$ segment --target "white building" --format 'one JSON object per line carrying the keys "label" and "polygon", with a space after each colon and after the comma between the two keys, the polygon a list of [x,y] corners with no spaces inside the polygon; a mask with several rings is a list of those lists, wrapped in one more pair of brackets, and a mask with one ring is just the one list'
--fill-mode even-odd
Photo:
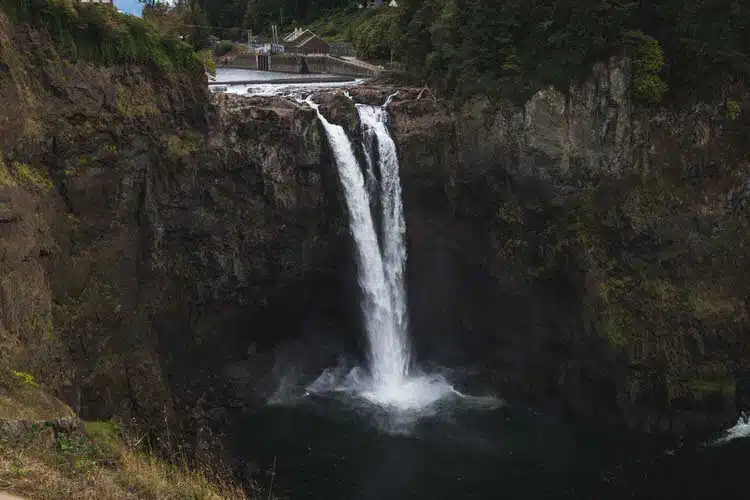
{"label": "white building", "polygon": [[364,7],[369,8],[374,8],[381,7],[387,5],[390,7],[398,7],[398,0],[365,0],[364,3],[359,3],[359,9]]}

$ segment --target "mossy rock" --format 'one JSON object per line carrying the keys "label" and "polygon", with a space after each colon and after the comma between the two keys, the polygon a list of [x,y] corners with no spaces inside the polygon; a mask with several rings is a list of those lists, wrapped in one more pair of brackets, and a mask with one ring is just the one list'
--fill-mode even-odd
{"label": "mossy rock", "polygon": [[14,175],[19,184],[41,190],[42,191],[50,191],[54,186],[54,184],[46,172],[38,168],[36,168],[28,164],[20,162],[14,162],[12,167],[14,172]]}
{"label": "mossy rock", "polygon": [[118,113],[124,116],[132,118],[145,118],[154,116],[159,114],[159,108],[155,100],[154,91],[149,87],[135,88],[120,87],[117,92],[116,103]]}
{"label": "mossy rock", "polygon": [[162,138],[163,143],[170,158],[175,159],[183,158],[189,156],[199,150],[201,137],[196,134],[185,134],[183,135],[169,135]]}
{"label": "mossy rock", "polygon": [[3,158],[0,152],[0,187],[13,187],[17,186],[17,180],[12,176],[10,171]]}
{"label": "mossy rock", "polygon": [[61,401],[43,390],[30,374],[6,368],[0,368],[0,420],[37,421],[49,421],[69,419],[75,419],[76,415],[70,408]]}
{"label": "mossy rock", "polygon": [[112,457],[118,457],[122,454],[123,448],[119,424],[112,421],[86,421],[84,425],[85,432],[91,440],[103,454]]}
{"label": "mossy rock", "polygon": [[725,399],[730,399],[734,397],[736,390],[736,384],[734,378],[709,379],[697,378],[687,382],[687,387],[692,397],[697,400],[704,400],[710,396],[719,395]]}
{"label": "mossy rock", "polygon": [[15,187],[22,186],[43,191],[49,191],[54,188],[54,184],[47,172],[42,169],[34,167],[26,163],[15,161],[8,165],[0,152],[0,187]]}

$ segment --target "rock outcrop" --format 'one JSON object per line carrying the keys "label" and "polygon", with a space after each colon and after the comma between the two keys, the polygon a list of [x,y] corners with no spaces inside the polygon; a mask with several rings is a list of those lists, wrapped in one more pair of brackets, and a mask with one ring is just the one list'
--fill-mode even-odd
{"label": "rock outcrop", "polygon": [[396,101],[391,107],[392,127],[400,149],[410,248],[410,284],[413,325],[424,351],[449,362],[457,356],[495,372],[497,386],[544,400],[561,399],[573,412],[650,430],[681,432],[688,428],[722,425],[735,419],[737,410],[747,406],[750,321],[746,291],[750,285],[748,271],[748,146],[741,136],[748,116],[728,116],[726,101],[747,102],[743,88],[727,88],[711,103],[675,103],[655,109],[642,109],[630,96],[628,60],[614,59],[595,67],[589,80],[564,92],[551,88],[540,90],[522,107],[476,99],[458,108],[430,99]]}
{"label": "rock outcrop", "polygon": [[309,311],[319,311],[320,321],[350,304],[340,298],[349,259],[341,206],[335,204],[337,187],[313,110],[280,100],[212,102],[203,74],[163,73],[143,67],[105,68],[65,61],[46,35],[2,22],[2,59],[10,69],[0,77],[0,147],[0,343],[3,363],[35,374],[51,391],[65,399],[84,420],[116,417],[148,426],[170,425],[194,430],[221,419],[223,367],[229,361],[244,357],[250,345],[267,348],[286,338]]}

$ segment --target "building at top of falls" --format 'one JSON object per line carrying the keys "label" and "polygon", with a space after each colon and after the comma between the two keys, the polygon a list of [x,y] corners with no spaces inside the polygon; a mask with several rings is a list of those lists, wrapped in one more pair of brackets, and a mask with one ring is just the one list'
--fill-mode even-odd
{"label": "building at top of falls", "polygon": [[393,7],[398,7],[399,5],[398,0],[365,0],[364,2],[359,4],[359,8],[374,8],[386,6]]}
{"label": "building at top of falls", "polygon": [[284,52],[287,53],[307,55],[310,54],[330,54],[330,45],[321,37],[308,29],[297,28],[283,39]]}

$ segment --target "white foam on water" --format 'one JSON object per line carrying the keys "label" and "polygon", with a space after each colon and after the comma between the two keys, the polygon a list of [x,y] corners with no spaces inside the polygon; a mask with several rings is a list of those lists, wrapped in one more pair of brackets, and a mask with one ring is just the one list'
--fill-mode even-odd
{"label": "white foam on water", "polygon": [[342,366],[324,371],[306,390],[309,394],[344,393],[352,397],[358,398],[380,407],[399,412],[407,412],[411,413],[426,410],[437,402],[450,397],[462,398],[467,397],[455,390],[443,376],[438,374],[420,374],[407,376],[397,384],[391,385],[382,385],[376,384],[368,372],[359,366],[349,370]]}
{"label": "white foam on water", "polygon": [[276,84],[272,83],[251,85],[243,84],[233,84],[209,85],[209,89],[215,86],[226,87],[226,93],[248,96],[271,96],[290,97],[294,98],[314,91],[318,91],[326,89],[345,88],[359,85],[366,81],[364,78],[347,82],[311,83],[304,82],[291,84]]}
{"label": "white foam on water", "polygon": [[712,442],[713,445],[720,445],[738,439],[750,438],[750,414],[742,414],[740,417],[736,425],[725,431],[722,437]]}

